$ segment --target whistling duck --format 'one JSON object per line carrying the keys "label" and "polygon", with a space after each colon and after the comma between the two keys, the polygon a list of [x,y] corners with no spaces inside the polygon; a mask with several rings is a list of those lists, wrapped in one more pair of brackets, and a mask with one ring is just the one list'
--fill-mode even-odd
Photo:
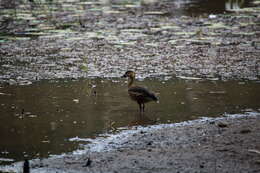
{"label": "whistling duck", "polygon": [[135,77],[135,72],[131,71],[127,71],[123,76],[124,77],[128,77],[128,93],[131,99],[135,101],[139,104],[140,112],[144,112],[145,107],[145,103],[152,101],[158,101],[158,99],[155,95],[155,94],[149,91],[145,88],[137,86],[134,86],[133,84]]}

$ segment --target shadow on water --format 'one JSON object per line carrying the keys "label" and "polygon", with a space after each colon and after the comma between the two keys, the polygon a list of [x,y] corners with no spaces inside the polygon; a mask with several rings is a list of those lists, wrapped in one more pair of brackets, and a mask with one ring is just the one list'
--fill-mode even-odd
{"label": "shadow on water", "polygon": [[157,0],[120,0],[116,1],[112,0],[101,0],[97,1],[85,0],[86,1],[78,0],[72,0],[68,1],[64,0],[6,0],[2,0],[0,3],[0,42],[4,42],[8,40],[17,40],[34,39],[44,35],[67,33],[72,32],[68,30],[72,28],[77,30],[83,26],[81,18],[87,18],[89,20],[95,20],[90,18],[97,15],[101,17],[105,14],[112,14],[129,13],[132,11],[137,9],[145,14],[146,12],[150,14],[159,14],[163,15],[167,10],[166,14],[170,16],[181,16],[185,15],[192,16],[197,16],[205,14],[219,14],[230,11],[235,11],[245,7],[252,6],[251,0],[217,0],[219,1],[211,0],[167,0],[162,2]]}
{"label": "shadow on water", "polygon": [[119,127],[129,127],[137,125],[146,125],[179,122],[198,118],[204,116],[220,116],[226,113],[239,113],[251,109],[259,111],[260,90],[259,83],[255,82],[245,82],[201,81],[192,81],[176,79],[165,81],[158,79],[148,79],[136,82],[143,86],[147,86],[159,96],[160,103],[148,103],[144,115],[139,114],[137,104],[133,102],[128,98],[126,85],[125,81],[117,79],[110,80],[94,79],[91,80],[67,81],[43,81],[27,86],[8,86],[0,88],[0,138],[2,139],[0,145],[0,158],[7,158],[16,161],[26,158],[40,158],[49,156],[51,154],[58,154],[74,150],[79,147],[79,143],[69,141],[69,139],[74,137],[87,138],[93,138],[103,133],[110,132],[117,132]]}

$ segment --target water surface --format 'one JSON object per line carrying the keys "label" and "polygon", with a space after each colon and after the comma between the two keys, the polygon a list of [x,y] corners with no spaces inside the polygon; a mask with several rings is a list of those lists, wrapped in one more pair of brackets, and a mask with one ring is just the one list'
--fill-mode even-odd
{"label": "water surface", "polygon": [[[137,81],[137,83],[148,88],[156,93],[160,99],[160,103],[147,103],[145,115],[140,115],[138,111],[138,105],[129,99],[127,94],[126,81],[122,79],[114,78],[116,79],[85,79],[74,81],[70,80],[52,81],[41,81],[28,86],[2,86],[0,89],[0,136],[1,140],[0,147],[0,158],[11,159],[16,162],[25,158],[40,158],[49,156],[51,154],[59,154],[75,150],[79,147],[79,143],[75,142],[70,142],[69,139],[74,137],[87,138],[94,138],[100,134],[108,132],[111,133],[116,132],[118,127],[123,127],[130,128],[136,125],[147,125],[178,122],[194,119],[205,116],[220,116],[226,113],[237,113],[254,110],[259,112],[260,89],[259,82],[235,81],[226,82],[222,81],[187,80],[177,79],[163,80],[156,78]],[[7,164],[7,162],[2,162],[2,164]]]}

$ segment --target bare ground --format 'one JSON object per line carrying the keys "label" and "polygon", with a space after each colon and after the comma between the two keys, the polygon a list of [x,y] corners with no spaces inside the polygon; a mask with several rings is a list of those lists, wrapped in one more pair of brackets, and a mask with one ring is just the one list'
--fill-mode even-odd
{"label": "bare ground", "polygon": [[[89,145],[89,151],[84,154],[69,154],[61,157],[41,160],[31,161],[32,172],[66,172],[70,173],[93,172],[121,172],[125,173],[136,172],[158,172],[162,173],[175,172],[222,172],[220,173],[229,172],[246,172],[255,173],[260,172],[260,113],[252,113],[246,116],[237,116],[199,120],[181,123],[140,128],[136,130],[132,130],[128,133],[124,132],[120,135],[117,134],[98,143]],[[91,151],[91,147],[101,144],[102,148],[98,151]],[[21,164],[16,164],[16,170],[21,168]]]}
{"label": "bare ground", "polygon": [[[137,9],[126,8],[122,13],[105,15],[100,12],[89,11],[81,17],[83,24],[72,27],[66,30],[62,30],[64,34],[52,34],[40,36],[36,39],[28,40],[17,40],[0,43],[0,63],[1,67],[0,78],[0,83],[15,84],[30,84],[32,81],[44,79],[100,77],[119,77],[128,69],[137,71],[139,77],[162,76],[182,76],[221,79],[241,79],[258,80],[260,75],[259,64],[260,47],[259,30],[260,12],[259,7],[254,10],[243,12],[217,15],[212,18],[207,15],[196,17],[183,16],[177,17],[170,15],[151,13],[151,11],[156,10],[161,11],[160,6],[149,5],[145,8]],[[61,18],[58,23],[66,24],[66,20]],[[171,12],[175,10],[166,8]],[[77,19],[70,19],[76,22]]]}

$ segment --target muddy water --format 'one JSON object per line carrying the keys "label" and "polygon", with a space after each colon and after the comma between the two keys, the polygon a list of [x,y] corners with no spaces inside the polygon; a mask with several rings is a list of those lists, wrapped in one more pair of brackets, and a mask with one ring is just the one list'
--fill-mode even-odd
{"label": "muddy water", "polygon": [[[143,81],[137,81],[140,85],[148,87],[158,95],[160,99],[160,103],[149,103],[146,107],[146,111],[143,116],[138,113],[138,106],[128,98],[125,80],[119,79],[112,79],[108,80],[100,79],[85,80],[85,79],[76,81],[43,81],[27,86],[8,86],[0,88],[0,136],[1,140],[0,147],[0,156],[1,160],[10,159],[14,161],[23,160],[25,157],[30,158],[40,158],[49,156],[51,154],[59,154],[77,149],[80,143],[70,142],[69,139],[75,137],[88,138],[92,138],[102,133],[110,132],[116,132],[118,127],[123,127],[130,128],[135,125],[146,125],[163,123],[178,122],[193,119],[204,116],[218,116],[228,113],[235,113],[252,110],[259,111],[260,89],[259,82],[247,82],[231,81],[227,82],[219,81],[207,81],[172,79],[167,81],[159,79],[147,79]],[[2,162],[3,165],[9,162]]]}

